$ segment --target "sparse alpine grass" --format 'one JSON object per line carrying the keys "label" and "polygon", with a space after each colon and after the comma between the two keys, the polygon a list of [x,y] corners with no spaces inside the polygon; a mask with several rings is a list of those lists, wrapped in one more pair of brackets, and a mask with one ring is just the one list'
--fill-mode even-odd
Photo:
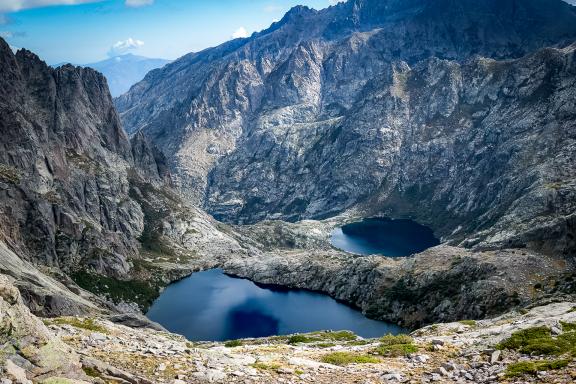
{"label": "sparse alpine grass", "polygon": [[509,338],[504,340],[495,347],[499,349],[506,349],[515,350],[525,354],[538,355],[555,355],[557,356],[569,353],[576,356],[576,332],[570,330],[573,329],[571,324],[564,323],[568,325],[563,325],[564,329],[569,331],[555,337],[553,337],[550,330],[546,327],[534,327],[515,332]]}
{"label": "sparse alpine grass", "polygon": [[348,342],[353,342],[358,340],[358,336],[352,332],[348,331],[318,331],[305,334],[296,334],[288,337],[287,344],[309,343]]}
{"label": "sparse alpine grass", "polygon": [[370,364],[379,363],[380,361],[377,357],[364,354],[355,353],[351,352],[334,352],[325,355],[321,357],[321,361],[325,363],[341,366],[352,364]]}
{"label": "sparse alpine grass", "polygon": [[229,348],[238,347],[243,345],[243,342],[240,340],[229,340],[224,343],[224,346]]}
{"label": "sparse alpine grass", "polygon": [[414,343],[412,337],[403,334],[394,336],[394,335],[389,334],[380,338],[380,345],[374,351],[379,355],[390,357],[398,357],[407,355],[418,351],[418,347]]}
{"label": "sparse alpine grass", "polygon": [[74,327],[104,334],[108,332],[106,328],[96,323],[94,319],[90,318],[80,319],[82,318],[66,317],[60,317],[62,318],[49,319],[45,321],[48,325],[52,324],[57,325],[69,325]]}
{"label": "sparse alpine grass", "polygon": [[517,377],[529,374],[534,375],[541,371],[555,370],[564,368],[569,365],[569,360],[563,360],[553,360],[531,361],[524,361],[511,364],[507,366],[505,375],[510,378]]}

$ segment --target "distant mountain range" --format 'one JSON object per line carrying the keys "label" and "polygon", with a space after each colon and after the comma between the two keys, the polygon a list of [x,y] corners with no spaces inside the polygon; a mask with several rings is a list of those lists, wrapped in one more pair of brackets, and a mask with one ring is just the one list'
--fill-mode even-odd
{"label": "distant mountain range", "polygon": [[[80,66],[92,68],[102,73],[107,79],[111,94],[114,98],[128,91],[132,85],[142,80],[149,71],[162,67],[171,61],[163,59],[149,58],[132,54],[116,56],[102,61],[88,64],[74,64]],[[58,67],[67,63],[62,62],[52,67]]]}

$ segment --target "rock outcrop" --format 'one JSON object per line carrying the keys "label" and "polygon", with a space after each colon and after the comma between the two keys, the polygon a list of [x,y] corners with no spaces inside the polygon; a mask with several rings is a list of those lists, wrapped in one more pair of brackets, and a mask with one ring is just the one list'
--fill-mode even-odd
{"label": "rock outcrop", "polygon": [[[17,296],[17,291],[7,292],[4,280],[0,276],[0,309],[9,309],[8,316],[0,317],[0,327],[8,323],[17,306],[26,322],[33,322],[32,331],[21,349],[14,349],[10,356],[0,355],[0,378],[22,384],[31,382],[46,383],[93,383],[114,382],[138,384],[157,383],[181,384],[186,383],[359,383],[437,382],[450,383],[539,382],[569,383],[573,381],[575,362],[567,356],[553,358],[509,349],[496,349],[497,345],[518,331],[545,330],[573,344],[576,315],[573,302],[561,302],[533,308],[523,313],[512,312],[493,319],[455,323],[436,324],[399,337],[386,336],[381,339],[364,339],[346,331],[315,332],[310,334],[277,336],[267,338],[238,340],[233,343],[203,342],[191,343],[180,336],[147,328],[133,329],[98,318],[61,318],[44,320],[47,326],[27,312],[21,303],[6,303],[4,298]],[[59,348],[52,351],[66,352],[67,365],[51,364],[52,369],[38,369],[42,360],[33,359],[35,348],[30,341],[38,335]],[[518,363],[555,361],[553,365],[543,366],[540,372],[512,370]],[[12,323],[16,333],[25,329],[20,321]],[[0,328],[0,338],[3,334],[4,328]]]}

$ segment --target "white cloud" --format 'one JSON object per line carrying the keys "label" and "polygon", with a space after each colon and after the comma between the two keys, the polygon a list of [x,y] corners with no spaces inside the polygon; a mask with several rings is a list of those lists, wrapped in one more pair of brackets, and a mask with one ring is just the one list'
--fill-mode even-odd
{"label": "white cloud", "polygon": [[244,38],[249,37],[249,33],[248,32],[244,27],[240,27],[232,34],[232,38],[236,39],[237,38]]}
{"label": "white cloud", "polygon": [[129,7],[140,7],[144,6],[151,5],[154,3],[154,0],[125,0],[125,5]]}
{"label": "white cloud", "polygon": [[25,9],[50,6],[55,5],[74,5],[86,3],[102,1],[103,0],[0,0],[0,12],[12,12],[17,11]]}
{"label": "white cloud", "polygon": [[331,5],[335,5],[339,3],[345,2],[345,0],[328,0],[328,1]]}
{"label": "white cloud", "polygon": [[109,56],[112,57],[124,54],[132,50],[138,49],[144,45],[143,41],[131,38],[127,38],[129,39],[123,41],[119,41],[113,45],[110,49],[108,53]]}

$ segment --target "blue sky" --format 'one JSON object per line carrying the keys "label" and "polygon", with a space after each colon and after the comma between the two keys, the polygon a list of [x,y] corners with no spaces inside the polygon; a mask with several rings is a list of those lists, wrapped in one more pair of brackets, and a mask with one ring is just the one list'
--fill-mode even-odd
{"label": "blue sky", "polygon": [[24,47],[36,53],[44,60],[52,64],[66,61],[81,64],[103,60],[112,55],[129,52],[145,56],[174,59],[187,53],[216,45],[230,39],[233,35],[239,36],[266,28],[275,20],[280,19],[284,13],[294,5],[301,4],[320,9],[333,4],[335,0],[0,0],[0,35],[14,47]]}

